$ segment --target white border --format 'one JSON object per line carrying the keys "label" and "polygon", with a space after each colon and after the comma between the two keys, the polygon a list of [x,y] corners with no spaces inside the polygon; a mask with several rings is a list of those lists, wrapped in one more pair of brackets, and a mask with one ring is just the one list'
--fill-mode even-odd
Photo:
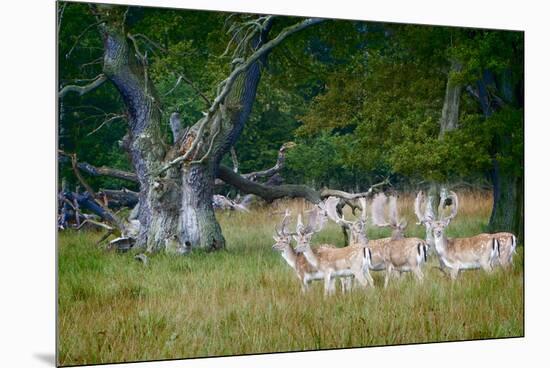
{"label": "white border", "polygon": [[[526,241],[528,245],[526,261],[526,338],[520,339],[436,344],[300,353],[146,363],[139,363],[144,367],[206,367],[210,366],[239,367],[270,367],[308,365],[318,367],[341,366],[352,362],[363,365],[412,365],[457,367],[487,365],[505,367],[518,367],[526,361],[547,361],[543,348],[547,346],[548,314],[550,310],[547,295],[548,290],[545,259],[550,258],[543,210],[547,203],[549,118],[548,113],[548,45],[547,11],[541,2],[493,0],[431,1],[362,1],[340,0],[331,2],[284,0],[257,1],[233,0],[129,0],[132,4],[344,18],[526,30]],[[12,1],[3,4],[0,23],[2,110],[0,154],[2,172],[0,181],[2,245],[0,269],[2,286],[0,308],[1,366],[51,366],[54,352],[55,206],[55,21],[55,3],[51,0]]]}

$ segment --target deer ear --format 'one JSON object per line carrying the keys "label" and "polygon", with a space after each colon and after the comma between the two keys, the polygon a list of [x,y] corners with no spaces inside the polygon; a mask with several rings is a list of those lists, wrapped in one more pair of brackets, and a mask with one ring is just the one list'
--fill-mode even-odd
{"label": "deer ear", "polygon": [[299,237],[296,235],[292,235],[293,239],[297,242],[299,241]]}
{"label": "deer ear", "polygon": [[277,236],[274,235],[273,238],[276,242],[277,241],[279,240]]}

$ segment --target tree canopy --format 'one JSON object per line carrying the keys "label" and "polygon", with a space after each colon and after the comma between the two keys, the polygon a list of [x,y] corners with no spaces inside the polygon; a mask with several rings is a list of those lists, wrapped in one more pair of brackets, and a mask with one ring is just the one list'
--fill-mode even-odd
{"label": "tree canopy", "polygon": [[[272,52],[264,69],[251,116],[235,147],[241,172],[247,172],[271,166],[282,144],[291,140],[298,144],[289,153],[283,175],[286,182],[359,190],[386,176],[392,176],[392,183],[405,185],[428,181],[451,182],[456,181],[485,182],[494,159],[513,172],[523,173],[523,32],[333,20],[298,33]],[[170,141],[169,114],[179,112],[183,125],[188,126],[196,122],[216,95],[218,84],[229,72],[231,33],[226,32],[235,18],[246,21],[255,17],[217,12],[130,7],[126,15],[128,31],[136,45],[149,56],[147,70],[162,98],[163,132]],[[81,160],[126,170],[132,169],[127,154],[120,146],[126,131],[126,112],[120,96],[111,84],[105,84],[86,94],[67,94],[60,103],[59,144],[61,149],[76,153]],[[61,3],[59,10],[59,72],[60,90],[68,84],[86,84],[102,73],[102,42],[95,27],[97,20],[87,10],[85,4]],[[439,125],[448,79],[462,86],[458,127],[441,138]],[[492,73],[497,91],[490,91],[495,101],[502,100],[502,108],[487,117],[475,96],[475,85],[488,72]],[[107,177],[90,178],[93,187],[137,189],[134,184]],[[277,30],[296,22],[296,18],[280,18],[273,26]],[[76,183],[68,168],[61,166],[60,176]],[[460,71],[450,71],[453,59],[460,64]],[[227,154],[222,161],[231,167],[231,158]],[[498,141],[511,141],[504,149]]]}

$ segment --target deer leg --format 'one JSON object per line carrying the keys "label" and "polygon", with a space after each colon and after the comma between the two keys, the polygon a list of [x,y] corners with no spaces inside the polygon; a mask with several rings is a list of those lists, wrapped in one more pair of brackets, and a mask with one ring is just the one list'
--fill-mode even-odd
{"label": "deer leg", "polygon": [[481,265],[482,268],[485,272],[490,273],[493,271],[493,267],[491,265],[491,261],[487,261],[489,262],[482,262]]}
{"label": "deer leg", "polygon": [[367,266],[366,268],[364,268],[362,273],[363,275],[366,279],[369,285],[374,288],[374,282],[369,270]]}
{"label": "deer leg", "polygon": [[304,278],[302,281],[301,285],[301,289],[302,293],[306,294],[305,293],[309,290],[309,282]]}
{"label": "deer leg", "polygon": [[459,273],[459,269],[458,267],[454,267],[450,270],[450,274],[451,280],[455,281],[456,280]]}
{"label": "deer leg", "polygon": [[331,294],[331,272],[327,271],[325,274],[324,281],[324,295],[327,296]]}
{"label": "deer leg", "polygon": [[343,293],[351,291],[352,287],[352,281],[353,281],[351,277],[346,277],[344,278],[340,278],[341,286],[341,288]]}
{"label": "deer leg", "polygon": [[398,270],[397,271],[397,272],[392,273],[394,274],[396,279],[401,280],[403,276],[403,272]]}
{"label": "deer leg", "polygon": [[336,278],[334,277],[332,277],[330,281],[330,292],[332,296],[336,291],[336,287],[335,286],[336,282]]}
{"label": "deer leg", "polygon": [[384,283],[384,288],[387,288],[388,284],[392,274],[393,268],[394,267],[390,264],[388,264],[386,268],[386,273]]}
{"label": "deer leg", "polygon": [[367,288],[369,283],[365,277],[361,269],[357,270],[355,270],[353,271],[354,275],[361,287],[365,289]]}

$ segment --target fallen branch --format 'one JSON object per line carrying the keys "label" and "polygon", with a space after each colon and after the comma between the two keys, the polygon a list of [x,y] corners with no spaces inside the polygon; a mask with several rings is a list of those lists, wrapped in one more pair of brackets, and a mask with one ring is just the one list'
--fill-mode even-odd
{"label": "fallen branch", "polygon": [[[134,173],[112,168],[107,167],[103,166],[101,167],[97,167],[85,162],[78,162],[77,165],[78,169],[92,176],[107,176],[130,181],[133,182],[138,183],[138,179],[136,174]],[[61,150],[58,150],[59,155],[67,158],[71,158],[71,154],[65,152]],[[63,162],[63,159],[60,161]]]}

